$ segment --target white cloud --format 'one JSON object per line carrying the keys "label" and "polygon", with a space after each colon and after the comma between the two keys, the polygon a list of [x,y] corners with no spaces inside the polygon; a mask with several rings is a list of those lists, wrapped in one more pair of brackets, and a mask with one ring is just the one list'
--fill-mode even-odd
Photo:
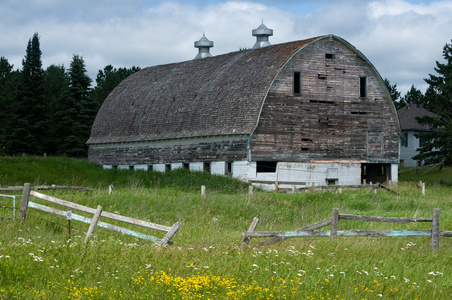
{"label": "white cloud", "polygon": [[426,1],[376,0],[372,1],[344,0],[316,0],[294,1],[287,0],[235,1],[220,1],[194,0],[190,1],[102,0],[90,1],[86,0],[70,1],[48,0],[2,0],[0,12],[0,56],[4,56],[17,68],[21,68],[21,61],[24,56],[27,43],[35,31],[39,33],[44,66],[52,64],[63,64],[68,67],[73,54],[80,54],[84,58],[90,76],[94,81],[98,70],[111,63],[114,67],[149,66],[192,59],[198,53],[192,44],[205,33],[207,38],[214,41],[215,45],[210,52],[217,55],[252,47],[255,41],[250,32],[259,26],[262,19],[267,26],[275,31],[270,40],[273,44],[302,39],[331,33],[344,38],[366,55],[379,71],[382,77],[386,77],[404,93],[413,83],[419,88],[425,87],[422,79],[434,72],[435,61],[442,59],[442,47],[451,40],[450,29],[452,25],[452,0]]}

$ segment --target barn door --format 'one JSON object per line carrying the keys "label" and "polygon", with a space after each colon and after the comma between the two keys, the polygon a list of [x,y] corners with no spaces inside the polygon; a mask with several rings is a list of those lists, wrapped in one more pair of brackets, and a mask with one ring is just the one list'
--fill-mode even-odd
{"label": "barn door", "polygon": [[368,131],[367,134],[367,156],[370,157],[379,157],[383,156],[384,152],[384,138],[383,131]]}

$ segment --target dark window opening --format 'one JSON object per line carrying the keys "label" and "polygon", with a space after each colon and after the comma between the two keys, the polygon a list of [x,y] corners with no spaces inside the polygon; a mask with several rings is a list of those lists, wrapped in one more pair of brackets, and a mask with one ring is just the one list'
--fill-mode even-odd
{"label": "dark window opening", "polygon": [[358,111],[352,111],[351,114],[358,115],[366,115],[367,113],[368,112]]}
{"label": "dark window opening", "polygon": [[329,119],[326,117],[325,119],[324,117],[322,118],[323,117],[319,118],[319,123],[326,124],[328,124]]}
{"label": "dark window opening", "polygon": [[203,165],[203,171],[209,173],[211,172],[211,166],[210,162],[204,162]]}
{"label": "dark window opening", "polygon": [[327,75],[325,74],[318,74],[318,79],[324,80],[327,79]]}
{"label": "dark window opening", "polygon": [[293,93],[296,94],[300,94],[301,92],[301,72],[294,72],[293,83]]}
{"label": "dark window opening", "polygon": [[359,84],[359,97],[362,98],[366,98],[367,96],[367,77],[360,77]]}
{"label": "dark window opening", "polygon": [[335,54],[330,53],[326,53],[325,56],[326,59],[334,59],[335,58]]}
{"label": "dark window opening", "polygon": [[152,171],[153,170],[153,166],[154,165],[150,164],[148,166],[148,171]]}
{"label": "dark window opening", "polygon": [[327,178],[326,180],[326,184],[329,185],[336,185],[336,184],[338,180],[339,179],[331,179]]}
{"label": "dark window opening", "polygon": [[166,164],[165,167],[165,171],[171,171],[171,164]]}
{"label": "dark window opening", "polygon": [[277,162],[265,161],[257,161],[256,164],[256,172],[259,173],[272,173],[276,172],[277,164]]}
{"label": "dark window opening", "polygon": [[189,169],[189,163],[183,163],[183,168],[185,169]]}
{"label": "dark window opening", "polygon": [[328,104],[333,104],[336,102],[329,100],[309,100],[310,103]]}
{"label": "dark window opening", "polygon": [[113,169],[118,169],[118,166],[117,165],[113,165],[112,168]]}
{"label": "dark window opening", "polygon": [[308,138],[302,138],[301,141],[310,142],[314,141],[313,140]]}
{"label": "dark window opening", "polygon": [[227,175],[232,174],[232,162],[227,162],[226,165],[226,173]]}
{"label": "dark window opening", "polygon": [[308,151],[311,149],[309,148],[301,148],[301,151]]}
{"label": "dark window opening", "polygon": [[134,170],[134,165],[129,165],[129,170]]}

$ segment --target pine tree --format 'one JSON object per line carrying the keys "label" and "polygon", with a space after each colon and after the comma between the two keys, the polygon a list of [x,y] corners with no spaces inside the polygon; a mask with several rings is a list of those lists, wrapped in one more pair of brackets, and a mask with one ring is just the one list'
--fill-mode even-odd
{"label": "pine tree", "polygon": [[141,68],[133,66],[132,68],[122,68],[116,69],[111,65],[107,65],[103,70],[99,70],[96,80],[96,86],[93,91],[93,99],[96,103],[97,109],[102,105],[104,101],[113,89],[123,80],[127,77],[136,72]]}
{"label": "pine tree", "polygon": [[17,98],[16,92],[18,88],[17,83],[18,83],[19,71],[13,71],[13,65],[10,65],[8,61],[5,57],[0,57],[0,154],[9,154],[12,152],[10,148],[10,141],[9,139],[12,131],[15,125],[11,115],[11,111],[12,109],[11,105]]}
{"label": "pine tree", "polygon": [[8,138],[10,143],[10,151],[17,153],[41,154],[44,148],[41,142],[45,132],[43,125],[44,121],[43,113],[46,109],[44,100],[43,75],[40,45],[38,33],[35,33],[28,43],[25,56],[22,62],[23,67],[20,73],[20,80],[17,93],[17,97],[11,106],[11,117],[14,119],[15,125],[12,129]]}
{"label": "pine tree", "polygon": [[390,81],[386,78],[385,77],[384,82],[391,96],[392,100],[394,103],[395,107],[397,110],[404,106],[405,105],[401,105],[399,101],[400,95],[401,94],[397,89],[397,84],[391,85]]}
{"label": "pine tree", "polygon": [[419,123],[429,126],[433,131],[422,133],[417,135],[423,142],[420,148],[420,153],[412,158],[418,160],[427,160],[431,162],[436,162],[443,161],[447,164],[452,164],[452,44],[446,44],[443,48],[443,56],[445,63],[436,62],[436,67],[434,68],[436,75],[429,74],[429,78],[423,79],[430,85],[425,95],[427,106],[426,108],[435,113],[438,117],[423,117],[418,119]]}
{"label": "pine tree", "polygon": [[425,103],[424,96],[421,91],[417,89],[414,85],[412,85],[409,91],[401,98],[400,103],[404,106],[408,105],[409,104],[413,104],[421,106],[425,108]]}
{"label": "pine tree", "polygon": [[46,118],[46,122],[45,126],[47,134],[45,139],[46,153],[53,155],[60,155],[64,154],[65,150],[63,147],[67,130],[66,124],[62,122],[68,109],[70,104],[69,77],[65,70],[64,66],[51,65],[46,69],[44,79],[45,97],[48,103],[48,108],[45,114]]}
{"label": "pine tree", "polygon": [[83,157],[87,155],[87,148],[85,144],[89,137],[91,126],[95,116],[95,112],[93,102],[90,96],[90,88],[91,80],[88,76],[83,58],[79,55],[73,55],[69,70],[70,96],[69,105],[62,120],[62,122],[68,130],[63,144],[64,152],[67,155],[77,157]]}

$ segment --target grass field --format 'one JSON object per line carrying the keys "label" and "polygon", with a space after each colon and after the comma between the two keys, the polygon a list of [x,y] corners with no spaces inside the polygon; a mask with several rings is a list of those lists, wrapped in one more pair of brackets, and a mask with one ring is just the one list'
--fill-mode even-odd
{"label": "grass field", "polygon": [[[151,172],[106,170],[82,160],[63,158],[4,158],[0,159],[0,185],[22,185],[26,182],[36,185],[68,185],[94,188],[94,192],[60,191],[43,193],[95,208],[101,204],[106,211],[169,226],[179,221],[182,225],[172,240],[173,246],[159,248],[153,243],[97,228],[88,244],[83,243],[89,225],[72,221],[72,239],[68,241],[68,221],[64,218],[29,208],[26,221],[0,220],[0,299],[294,299],[449,299],[452,292],[452,238],[441,238],[439,252],[431,253],[431,238],[351,238],[339,237],[335,242],[325,238],[294,238],[264,247],[256,246],[258,239],[252,239],[249,247],[240,252],[242,232],[247,230],[254,216],[259,218],[258,230],[293,230],[330,217],[333,208],[339,208],[341,213],[377,216],[431,218],[433,208],[441,208],[441,230],[452,230],[452,169],[435,170],[423,176],[411,172],[402,174],[398,186],[392,186],[402,197],[382,190],[375,194],[365,190],[346,190],[341,194],[329,192],[286,194],[258,191],[249,196],[247,184],[228,178],[180,170],[164,174]],[[431,223],[385,224],[341,220],[338,229],[430,229]],[[162,238],[165,233],[128,226],[126,227]],[[426,197],[414,183],[420,180],[426,182]],[[200,197],[200,185],[207,187],[207,197]],[[10,210],[0,208],[0,216],[11,214]],[[0,198],[0,205],[9,204],[10,198]],[[108,194],[109,184],[116,186],[113,195]]]}

